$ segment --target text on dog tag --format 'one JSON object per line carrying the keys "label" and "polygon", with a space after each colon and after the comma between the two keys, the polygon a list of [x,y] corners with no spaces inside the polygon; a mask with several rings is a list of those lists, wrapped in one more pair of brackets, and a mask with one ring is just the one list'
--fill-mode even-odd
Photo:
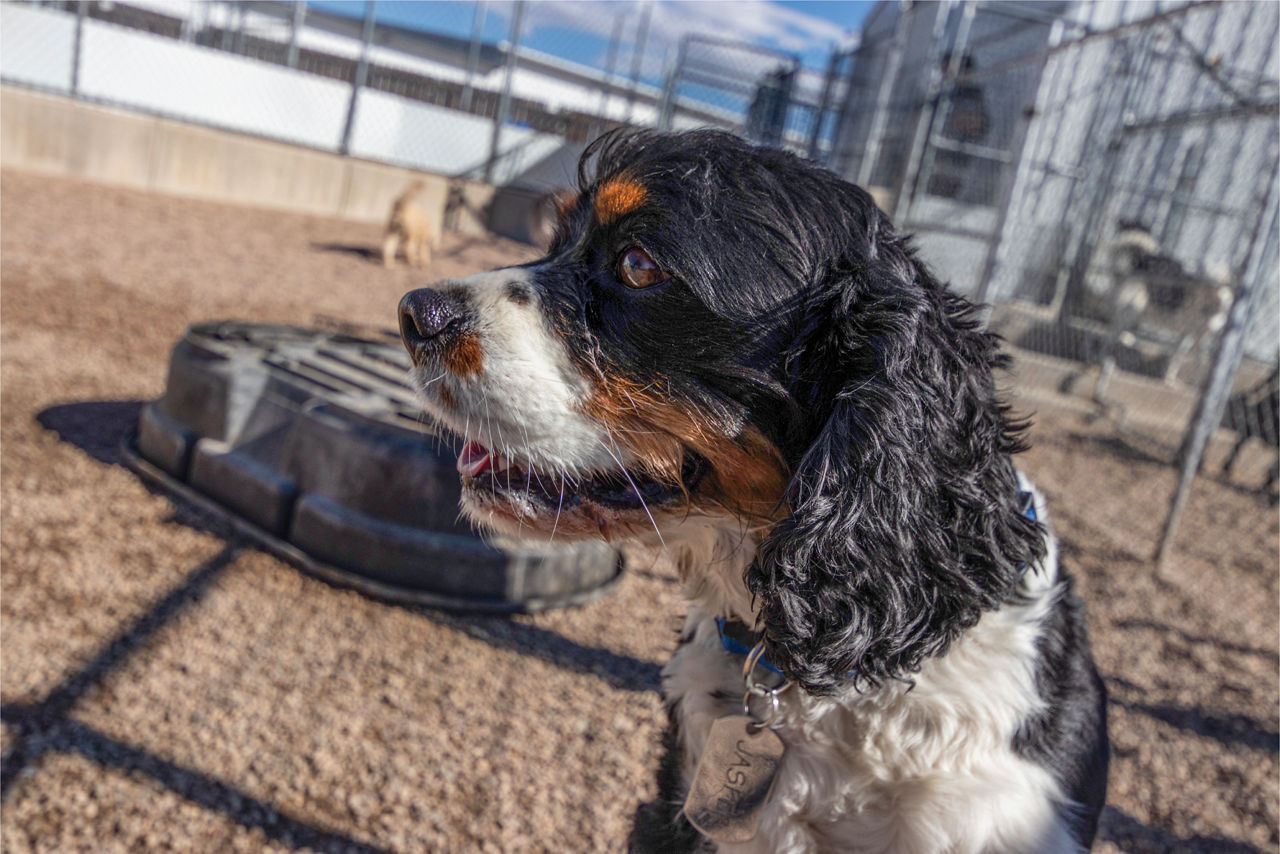
{"label": "text on dog tag", "polygon": [[759,812],[766,802],[772,790],[785,747],[780,737],[768,728],[758,728],[753,719],[738,714],[717,719],[712,725],[684,805],[685,816],[699,832],[717,842],[745,842],[756,836]]}

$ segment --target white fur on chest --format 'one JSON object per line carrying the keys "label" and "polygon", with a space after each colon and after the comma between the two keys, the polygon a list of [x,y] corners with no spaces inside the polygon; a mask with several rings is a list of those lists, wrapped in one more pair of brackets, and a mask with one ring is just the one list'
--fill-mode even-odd
{"label": "white fur on chest", "polygon": [[[1034,685],[1035,642],[1041,618],[1057,596],[1056,552],[1052,547],[1041,571],[1027,575],[1029,603],[988,613],[941,657],[927,661],[911,686],[892,682],[864,695],[851,690],[831,698],[813,697],[793,688],[783,695],[780,734],[787,747],[771,800],[761,813],[758,836],[748,843],[718,847],[727,854],[802,852],[887,852],[900,854],[1040,854],[1080,851],[1057,816],[1063,795],[1048,770],[1017,755],[1011,745],[1019,724],[1041,704]],[[693,635],[664,670],[664,692],[678,715],[687,783],[715,718],[741,712],[742,658],[723,651],[716,628],[714,614],[724,612],[730,578],[741,579],[742,563],[712,573],[725,581],[704,584],[703,601],[692,606],[684,632]]]}

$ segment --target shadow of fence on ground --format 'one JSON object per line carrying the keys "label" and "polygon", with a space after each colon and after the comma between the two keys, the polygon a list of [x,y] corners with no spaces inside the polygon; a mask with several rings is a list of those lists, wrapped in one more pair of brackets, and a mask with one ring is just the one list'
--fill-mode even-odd
{"label": "shadow of fence on ground", "polygon": [[1110,842],[1120,847],[1126,854],[1265,854],[1262,850],[1251,845],[1222,837],[1199,835],[1187,838],[1178,836],[1166,830],[1145,824],[1122,810],[1108,805],[1102,815],[1098,837],[1102,841]]}
{"label": "shadow of fence on ground", "polygon": [[[68,717],[79,698],[120,666],[163,627],[197,602],[214,581],[248,546],[228,528],[162,490],[152,489],[174,502],[174,520],[225,539],[223,550],[190,571],[186,578],[105,646],[81,670],[65,678],[42,702],[0,705],[0,718],[15,731],[14,744],[0,760],[0,798],[7,800],[26,771],[49,752],[75,753],[106,767],[140,773],[185,798],[289,847],[378,854],[382,849],[306,823],[227,784],[110,737]],[[500,649],[532,657],[574,672],[594,676],[615,689],[643,692],[659,689],[661,665],[598,647],[584,645],[544,628],[498,616],[472,616],[441,612],[417,606],[389,603]],[[47,408],[35,417],[41,425],[103,464],[121,464],[120,443],[136,426],[142,400],[75,402]],[[1136,702],[1112,697],[1112,705],[1218,741],[1227,746],[1275,752],[1280,748],[1280,735],[1265,725],[1243,716],[1214,714],[1200,709]],[[1145,824],[1118,808],[1106,807],[1099,836],[1131,852],[1195,851],[1204,854],[1262,854],[1253,846],[1221,837],[1182,838],[1167,830]],[[1189,636],[1174,627],[1136,622],[1121,628],[1173,631],[1185,642],[1211,642],[1228,651],[1276,659],[1271,651]],[[1138,689],[1123,680],[1110,680],[1117,687]]]}
{"label": "shadow of fence on ground", "polygon": [[[147,487],[174,502],[173,520],[224,539],[222,550],[190,571],[182,582],[166,592],[155,604],[102,647],[84,667],[64,679],[42,700],[32,703],[6,703],[0,707],[0,718],[15,733],[12,745],[0,760],[0,801],[9,799],[28,771],[50,752],[75,753],[106,767],[139,772],[184,798],[224,815],[247,829],[259,829],[272,839],[288,846],[323,851],[375,854],[384,850],[309,824],[224,783],[160,757],[143,748],[125,744],[69,717],[80,698],[120,667],[164,627],[200,600],[221,573],[245,550],[253,548],[225,524],[163,490]],[[500,649],[532,657],[571,671],[594,676],[615,689],[645,692],[659,689],[659,664],[576,642],[547,629],[497,616],[474,616],[446,613],[417,606],[389,603]],[[104,465],[123,465],[120,445],[135,427],[144,402],[132,401],[92,401],[53,406],[36,414],[40,424]]]}
{"label": "shadow of fence on ground", "polygon": [[1111,697],[1110,704],[1132,713],[1145,715],[1182,730],[1217,741],[1225,746],[1237,746],[1280,754],[1280,733],[1253,719],[1242,715],[1213,713],[1196,707],[1142,703],[1123,700]]}
{"label": "shadow of fence on ground", "polygon": [[64,679],[42,701],[27,704],[7,703],[0,705],[0,720],[14,731],[13,744],[0,759],[0,802],[9,798],[26,771],[51,752],[74,753],[108,768],[141,773],[182,797],[225,816],[247,829],[259,829],[268,837],[291,847],[346,854],[380,854],[385,850],[296,819],[234,787],[160,757],[144,749],[121,742],[69,717],[79,699],[148,642],[159,630],[200,599],[214,581],[239,554],[243,545],[229,541],[220,552],[194,569],[186,579],[108,643],[83,668]]}

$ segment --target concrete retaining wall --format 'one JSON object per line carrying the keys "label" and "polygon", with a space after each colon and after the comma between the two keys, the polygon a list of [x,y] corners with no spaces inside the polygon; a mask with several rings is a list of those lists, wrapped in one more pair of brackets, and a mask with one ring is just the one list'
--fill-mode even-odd
{"label": "concrete retaining wall", "polygon": [[[67,176],[161,193],[369,222],[385,220],[390,203],[412,179],[422,179],[426,186],[422,199],[437,224],[443,222],[449,179],[441,176],[126,111],[3,85],[0,89],[0,166]],[[492,200],[493,187],[476,181],[461,184],[466,199],[454,226],[465,233],[485,234],[487,225],[476,215]]]}

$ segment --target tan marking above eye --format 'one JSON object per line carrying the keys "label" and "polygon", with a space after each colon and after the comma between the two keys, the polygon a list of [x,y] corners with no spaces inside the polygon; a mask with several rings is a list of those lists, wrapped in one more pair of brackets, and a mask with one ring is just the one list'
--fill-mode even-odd
{"label": "tan marking above eye", "polygon": [[648,195],[644,186],[629,176],[623,174],[609,179],[599,187],[595,194],[594,207],[598,219],[601,224],[606,224],[638,209],[646,202]]}
{"label": "tan marking above eye", "polygon": [[623,253],[618,263],[618,276],[627,286],[636,289],[644,289],[661,283],[670,278],[670,274],[660,268],[644,250],[633,247]]}

